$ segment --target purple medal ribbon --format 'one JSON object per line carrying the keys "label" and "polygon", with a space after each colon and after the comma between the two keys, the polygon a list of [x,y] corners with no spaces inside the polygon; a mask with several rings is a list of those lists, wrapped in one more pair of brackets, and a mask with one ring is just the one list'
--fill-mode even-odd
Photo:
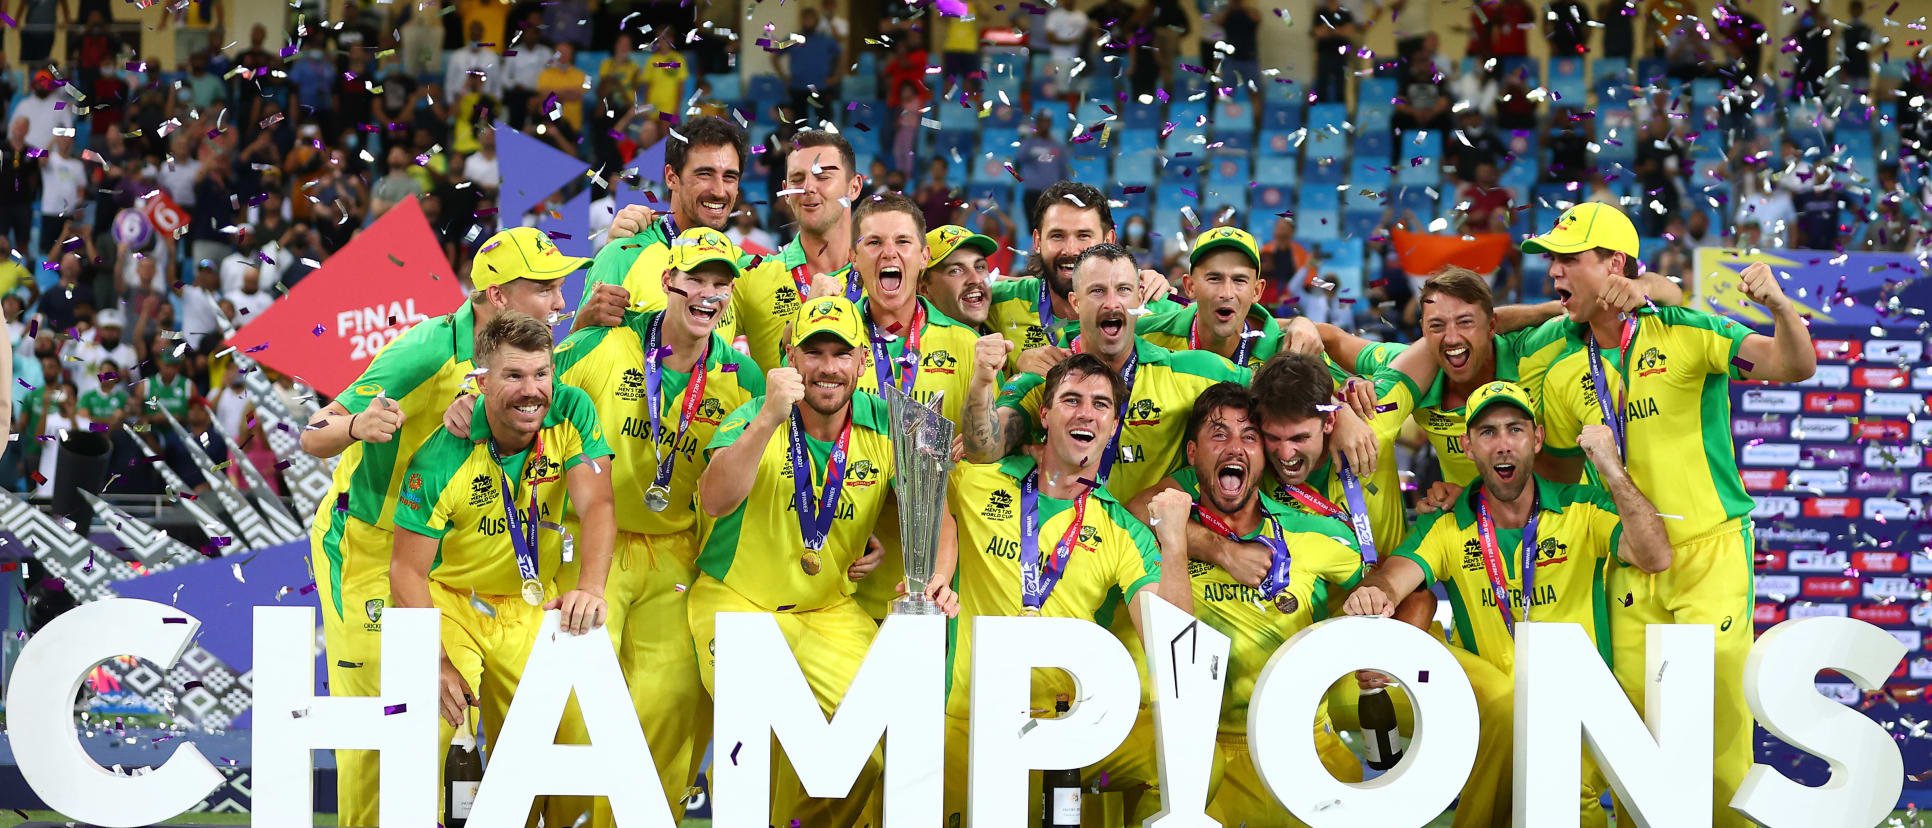
{"label": "purple medal ribbon", "polygon": [[1633,360],[1631,348],[1635,341],[1638,327],[1635,315],[1625,318],[1620,346],[1623,365],[1621,375],[1623,382],[1616,400],[1612,401],[1607,384],[1607,374],[1599,347],[1593,329],[1588,336],[1588,363],[1595,394],[1604,422],[1613,432],[1621,456],[1627,456],[1627,427],[1623,402],[1630,392],[1630,367]]}
{"label": "purple medal ribbon", "polygon": [[1036,467],[1020,480],[1021,510],[1021,530],[1020,559],[1023,607],[1036,611],[1040,609],[1065,572],[1073,545],[1082,528],[1089,488],[1074,500],[1074,516],[1067,531],[1055,546],[1051,557],[1043,565],[1040,559],[1039,539],[1040,519],[1038,511],[1038,468]]}
{"label": "purple medal ribbon", "polygon": [[[660,363],[660,352],[668,353],[669,349],[661,346],[661,328],[665,312],[658,312],[648,324],[645,341],[645,395],[653,452],[660,452],[660,411],[662,404],[662,369]],[[704,350],[699,356],[686,389],[677,427],[672,443],[672,452],[667,456],[660,455],[653,485],[668,489],[677,457],[677,445],[685,435],[704,396],[710,343],[707,338]]]}
{"label": "purple medal ribbon", "polygon": [[794,504],[805,546],[814,551],[822,549],[827,540],[843,485],[852,423],[848,418],[832,451],[822,492],[815,505],[812,496],[812,472],[805,444],[805,429],[798,409],[795,404],[791,409],[788,439],[789,456],[794,476]]}
{"label": "purple medal ribbon", "polygon": [[[1497,605],[1509,634],[1513,637],[1515,620],[1509,605],[1508,577],[1501,557],[1499,535],[1486,507],[1486,494],[1477,497],[1477,520],[1478,538],[1485,568]],[[1520,569],[1524,604],[1523,622],[1529,621],[1534,591],[1537,547],[1536,538],[1540,509],[1538,496],[1532,488],[1530,513],[1522,532],[1522,563]]]}
{"label": "purple medal ribbon", "polygon": [[1265,515],[1273,537],[1261,536],[1258,532],[1256,538],[1246,539],[1239,536],[1230,525],[1218,517],[1201,509],[1197,502],[1192,510],[1198,522],[1232,541],[1239,543],[1252,541],[1266,546],[1271,551],[1271,562],[1268,573],[1261,582],[1259,588],[1265,601],[1272,601],[1280,591],[1290,585],[1291,559],[1281,525],[1275,515]]}
{"label": "purple medal ribbon", "polygon": [[[527,522],[523,520],[515,504],[513,491],[493,436],[488,442],[490,453],[499,470],[498,480],[509,533],[513,539],[513,550],[520,575],[525,581],[538,580],[538,525],[540,521],[540,508],[537,492],[538,483],[533,481],[530,486],[530,515]],[[527,462],[542,462],[542,443],[540,437],[534,442]]]}
{"label": "purple medal ribbon", "polygon": [[1040,286],[1036,305],[1038,312],[1039,324],[1048,344],[1055,347],[1060,346],[1060,339],[1056,330],[1057,321],[1052,311],[1048,280],[1043,274],[1040,278]]}
{"label": "purple medal ribbon", "polygon": [[1378,559],[1362,485],[1358,477],[1353,471],[1345,457],[1337,456],[1337,476],[1343,488],[1345,502],[1348,508],[1347,519],[1353,529],[1365,563],[1373,565]]}
{"label": "purple medal ribbon", "polygon": [[910,397],[916,384],[920,354],[920,334],[926,322],[927,317],[923,303],[915,300],[915,309],[909,332],[904,338],[904,355],[896,366],[890,356],[887,341],[891,334],[879,329],[869,314],[870,304],[865,316],[876,379],[880,393],[894,384],[895,367],[899,376],[897,384],[901,390]]}

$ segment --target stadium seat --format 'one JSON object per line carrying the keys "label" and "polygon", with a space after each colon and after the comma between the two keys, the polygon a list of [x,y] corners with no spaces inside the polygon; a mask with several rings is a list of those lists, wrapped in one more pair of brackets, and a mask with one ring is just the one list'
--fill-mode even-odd
{"label": "stadium seat", "polygon": [[1550,60],[1550,79],[1548,87],[1555,100],[1565,105],[1587,108],[1587,97],[1589,86],[1584,76],[1584,62],[1582,57],[1557,57]]}
{"label": "stadium seat", "polygon": [[1109,171],[1108,159],[1104,156],[1091,158],[1075,158],[1070,163],[1070,167],[1072,178],[1077,181],[1092,184],[1105,182],[1109,180]]}
{"label": "stadium seat", "polygon": [[970,132],[979,129],[978,113],[975,108],[960,105],[957,101],[937,100],[933,105],[937,112],[937,119],[942,130],[960,130]]}
{"label": "stadium seat", "polygon": [[1292,131],[1302,126],[1302,112],[1300,100],[1291,101],[1268,101],[1264,103],[1262,113],[1262,126],[1264,130],[1279,130]]}
{"label": "stadium seat", "polygon": [[1255,136],[1253,132],[1240,132],[1228,133],[1216,132],[1211,137],[1207,146],[1209,152],[1239,151],[1245,154],[1252,154],[1255,146]]}
{"label": "stadium seat", "polygon": [[1151,153],[1157,150],[1159,140],[1157,131],[1141,128],[1128,128],[1116,131],[1111,140],[1115,143],[1116,157],[1131,154]]}
{"label": "stadium seat", "polygon": [[1397,180],[1404,185],[1434,186],[1440,182],[1443,151],[1441,133],[1432,131],[1402,132],[1395,150],[1396,154]]}
{"label": "stadium seat", "polygon": [[1626,105],[1599,109],[1597,120],[1599,127],[1597,141],[1598,146],[1597,155],[1599,160],[1627,165],[1633,163],[1639,134],[1634,114]]}
{"label": "stadium seat", "polygon": [[1393,105],[1384,100],[1363,99],[1358,104],[1355,121],[1355,128],[1360,134],[1381,133],[1386,134],[1392,127]]}
{"label": "stadium seat", "polygon": [[1429,188],[1418,186],[1401,187],[1394,194],[1393,204],[1396,218],[1401,219],[1408,213],[1412,212],[1425,226],[1439,216],[1440,208],[1440,195]]}
{"label": "stadium seat", "polygon": [[1213,107],[1213,134],[1218,139],[1225,134],[1253,133],[1255,129],[1254,108],[1247,100],[1245,94],[1238,93],[1234,96],[1222,98]]}
{"label": "stadium seat", "polygon": [[1347,162],[1338,160],[1323,162],[1312,159],[1301,169],[1301,177],[1307,186],[1331,189],[1344,183],[1347,177]]}
{"label": "stadium seat", "polygon": [[990,151],[976,155],[970,168],[969,183],[978,184],[1003,181],[1010,184],[1015,180],[1007,170],[1005,165],[1013,159],[1011,154],[995,151]]}
{"label": "stadium seat", "polygon": [[1204,186],[1205,175],[1203,159],[1198,155],[1170,155],[1157,164],[1158,178],[1163,187],[1172,184],[1179,184],[1197,192]]}
{"label": "stadium seat", "polygon": [[[1251,219],[1260,214],[1276,215],[1296,209],[1297,204],[1295,187],[1290,186],[1267,184],[1258,184],[1251,195]],[[1249,226],[1253,226],[1252,219]]]}
{"label": "stadium seat", "polygon": [[1255,179],[1258,184],[1282,186],[1292,188],[1296,186],[1299,179],[1299,164],[1293,157],[1263,156],[1257,160],[1255,168]]}
{"label": "stadium seat", "polygon": [[1348,182],[1352,199],[1360,200],[1359,191],[1365,189],[1380,194],[1389,189],[1393,181],[1393,176],[1388,167],[1384,165],[1382,159],[1387,156],[1364,158],[1359,155],[1349,173]]}
{"label": "stadium seat", "polygon": [[990,127],[979,132],[978,151],[998,154],[1011,158],[1017,153],[1018,145],[1022,138],[1019,130],[1012,128],[996,128]]}
{"label": "stadium seat", "polygon": [[1145,219],[1149,217],[1152,201],[1148,190],[1140,189],[1134,192],[1126,192],[1125,188],[1116,186],[1108,189],[1110,203],[1117,227],[1124,226],[1129,217],[1137,215]]}
{"label": "stadium seat", "polygon": [[[1362,305],[1365,240],[1360,237],[1348,237],[1322,241],[1318,246],[1321,275],[1337,284],[1336,294],[1338,298],[1356,300],[1353,305]],[[1346,309],[1352,305],[1342,305]]]}
{"label": "stadium seat", "polygon": [[1272,129],[1265,129],[1259,137],[1257,145],[1259,154],[1264,157],[1272,156],[1292,158],[1297,153],[1304,133],[1299,128],[1294,130]]}
{"label": "stadium seat", "polygon": [[1018,205],[1020,196],[1015,183],[1010,177],[1003,182],[995,181],[972,182],[966,188],[966,198],[970,201],[976,203],[990,202],[999,205]]}
{"label": "stadium seat", "polygon": [[748,97],[764,106],[784,101],[787,97],[784,84],[777,76],[761,74],[752,76],[749,86]]}
{"label": "stadium seat", "polygon": [[1390,163],[1394,140],[1392,133],[1385,131],[1365,131],[1357,135],[1354,142],[1354,158],[1357,165],[1366,164],[1386,165]]}
{"label": "stadium seat", "polygon": [[735,101],[743,98],[743,84],[740,76],[734,73],[723,73],[725,74],[709,75],[704,78],[710,84],[712,95],[717,99],[727,101]]}
{"label": "stadium seat", "polygon": [[1534,185],[1539,174],[1535,156],[1525,156],[1508,165],[1501,174],[1500,184],[1518,193],[1528,193]]}
{"label": "stadium seat", "polygon": [[1146,104],[1131,100],[1129,101],[1110,105],[1120,113],[1125,124],[1129,127],[1158,132],[1162,127],[1161,104],[1157,101]]}
{"label": "stadium seat", "polygon": [[1333,206],[1313,208],[1303,207],[1296,215],[1296,234],[1298,239],[1313,241],[1335,240],[1340,238],[1342,224],[1339,209]]}
{"label": "stadium seat", "polygon": [[945,129],[933,134],[930,153],[945,158],[953,165],[959,165],[959,159],[970,157],[977,152],[977,134],[970,131],[956,131]]}
{"label": "stadium seat", "polygon": [[[1010,105],[995,102],[987,116],[980,121],[988,129],[996,128],[1016,130],[1026,122],[1025,111],[1016,103]],[[1064,121],[1065,109],[1056,105],[1048,108],[1054,115],[1056,125],[1062,125]]]}
{"label": "stadium seat", "polygon": [[1263,91],[1263,99],[1269,103],[1282,102],[1291,102],[1299,104],[1305,100],[1305,90],[1285,75],[1271,78],[1264,78],[1261,84]]}
{"label": "stadium seat", "polygon": [[1357,106],[1358,110],[1366,103],[1388,104],[1398,93],[1398,84],[1395,78],[1366,77],[1359,80],[1357,87]]}
{"label": "stadium seat", "polygon": [[1174,125],[1173,130],[1168,136],[1165,145],[1171,150],[1177,149],[1185,150],[1195,137],[1205,137],[1207,130],[1206,118],[1208,114],[1208,107],[1206,101],[1177,101],[1170,105],[1166,121]]}
{"label": "stadium seat", "polygon": [[1092,127],[1103,125],[1118,127],[1124,123],[1121,119],[1109,114],[1102,101],[1094,98],[1089,97],[1080,101],[1075,111],[1075,116],[1080,123]]}
{"label": "stadium seat", "polygon": [[1231,190],[1244,188],[1254,180],[1250,167],[1250,161],[1245,153],[1224,153],[1215,154],[1207,163],[1209,187],[1218,190]]}
{"label": "stadium seat", "polygon": [[1155,179],[1155,154],[1149,151],[1121,155],[1116,158],[1114,166],[1114,179],[1116,183],[1133,186],[1153,186]]}
{"label": "stadium seat", "polygon": [[1354,238],[1365,238],[1373,234],[1380,222],[1381,214],[1380,209],[1360,209],[1352,207],[1343,214],[1343,235]]}
{"label": "stadium seat", "polygon": [[1590,67],[1590,79],[1595,82],[1608,78],[1624,80],[1630,69],[1629,61],[1624,58],[1616,58],[1602,57],[1593,60]]}

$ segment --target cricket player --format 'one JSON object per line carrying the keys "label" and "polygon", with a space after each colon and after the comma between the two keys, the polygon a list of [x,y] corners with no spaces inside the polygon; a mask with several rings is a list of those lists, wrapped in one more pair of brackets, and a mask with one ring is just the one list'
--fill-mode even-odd
{"label": "cricket player", "polygon": [[855,151],[842,135],[822,130],[810,129],[797,132],[785,157],[787,189],[775,194],[787,207],[798,228],[798,235],[775,255],[745,266],[745,274],[733,295],[733,307],[754,360],[766,371],[778,367],[786,345],[784,328],[807,298],[839,296],[856,305],[861,297],[861,287],[851,268],[853,245],[852,211],[865,187],[865,177],[858,172]]}
{"label": "cricket player", "polygon": [[927,231],[926,242],[929,257],[919,278],[918,291],[921,297],[946,316],[982,334],[994,332],[988,326],[992,282],[989,271],[988,258],[998,252],[998,243],[990,237],[972,232],[958,225],[944,225]]}

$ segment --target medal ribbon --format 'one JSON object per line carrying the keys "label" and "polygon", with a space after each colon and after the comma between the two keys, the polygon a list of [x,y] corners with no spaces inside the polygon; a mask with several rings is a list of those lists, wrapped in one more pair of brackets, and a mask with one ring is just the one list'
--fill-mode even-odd
{"label": "medal ribbon", "polygon": [[[1121,371],[1121,376],[1128,392],[1127,399],[1120,400],[1117,406],[1117,422],[1116,429],[1108,446],[1104,451],[1096,479],[1101,485],[1105,485],[1118,454],[1121,434],[1125,427],[1124,416],[1131,398],[1138,366],[1137,348],[1130,347],[1128,358]],[[1082,353],[1082,339],[1077,339],[1073,342],[1072,349],[1074,354]]]}
{"label": "medal ribbon", "polygon": [[1202,525],[1236,543],[1257,542],[1269,548],[1271,555],[1270,568],[1259,587],[1264,599],[1272,601],[1278,593],[1290,584],[1291,559],[1279,521],[1272,515],[1265,516],[1272,532],[1272,537],[1258,535],[1253,539],[1245,539],[1239,536],[1230,525],[1217,516],[1201,509],[1198,503],[1193,507],[1194,516]]}
{"label": "medal ribbon", "polygon": [[[489,450],[499,472],[498,479],[509,532],[513,539],[513,550],[520,575],[526,581],[538,580],[538,525],[540,521],[538,490],[541,479],[533,479],[529,484],[530,510],[528,521],[524,521],[515,504],[513,489],[493,436],[489,441]],[[543,443],[540,433],[535,439],[527,463],[543,463]]]}
{"label": "medal ribbon", "polygon": [[805,431],[799,409],[794,405],[790,413],[790,429],[788,435],[789,457],[794,475],[794,504],[805,546],[814,551],[822,549],[828,537],[842,489],[852,426],[849,414],[832,451],[822,492],[814,509],[812,493],[812,473],[805,444]]}
{"label": "medal ribbon", "polygon": [[1039,471],[1037,467],[1020,480],[1021,504],[1021,533],[1020,556],[1023,607],[1039,610],[1066,570],[1072,548],[1084,523],[1084,515],[1091,488],[1086,489],[1073,500],[1073,519],[1054,548],[1052,556],[1042,566],[1039,547],[1038,480]]}
{"label": "medal ribbon", "polygon": [[[1501,553],[1497,531],[1488,511],[1486,493],[1479,493],[1477,500],[1477,530],[1484,568],[1507,630],[1513,638],[1515,618],[1509,606],[1508,579]],[[1537,496],[1532,489],[1530,514],[1522,531],[1522,562],[1520,570],[1524,600],[1523,621],[1529,621],[1535,576],[1536,536],[1540,507]]]}
{"label": "medal ribbon", "polygon": [[1036,306],[1038,311],[1039,324],[1049,345],[1058,347],[1061,341],[1056,327],[1057,322],[1052,310],[1048,279],[1042,274]]}
{"label": "medal ribbon", "polygon": [[[1253,341],[1260,338],[1247,336],[1246,321],[1244,317],[1242,332],[1237,335],[1237,342],[1234,355],[1231,360],[1235,366],[1246,366],[1251,352]],[[1199,350],[1198,337],[1199,322],[1197,309],[1196,318],[1191,322],[1188,338],[1188,349],[1193,350]]]}
{"label": "medal ribbon", "polygon": [[[797,288],[801,304],[809,294],[813,276],[807,264],[802,263],[791,268],[790,274]],[[863,296],[863,289],[849,265],[841,269],[846,275],[846,284],[845,299],[856,304]]]}
{"label": "medal ribbon", "polygon": [[1607,386],[1607,374],[1593,329],[1589,334],[1587,354],[1590,373],[1597,401],[1605,423],[1613,432],[1621,455],[1627,456],[1627,424],[1625,420],[1625,404],[1630,388],[1630,370],[1633,358],[1630,350],[1636,339],[1638,324],[1635,314],[1624,317],[1620,346],[1623,362],[1621,376],[1623,384],[1613,402]]}
{"label": "medal ribbon", "polygon": [[652,445],[658,464],[653,486],[668,488],[677,456],[677,444],[682,441],[702,402],[708,377],[707,369],[710,343],[708,336],[693,369],[682,402],[676,431],[673,437],[673,450],[668,456],[664,455],[659,442],[660,433],[660,410],[662,406],[662,368],[660,362],[661,330],[665,312],[659,312],[648,325],[645,342],[645,397]]}
{"label": "medal ribbon", "polygon": [[1378,559],[1362,485],[1358,477],[1344,457],[1337,457],[1337,475],[1343,489],[1348,511],[1345,519],[1351,526],[1358,541],[1364,562],[1373,566]]}
{"label": "medal ribbon", "polygon": [[[915,299],[915,309],[909,332],[905,335],[904,362],[897,384],[907,395],[911,394],[917,378],[920,349],[920,337],[927,320],[924,304]],[[887,346],[887,338],[892,335],[879,329],[868,312],[866,318],[875,374],[880,392],[894,384],[895,368]]]}

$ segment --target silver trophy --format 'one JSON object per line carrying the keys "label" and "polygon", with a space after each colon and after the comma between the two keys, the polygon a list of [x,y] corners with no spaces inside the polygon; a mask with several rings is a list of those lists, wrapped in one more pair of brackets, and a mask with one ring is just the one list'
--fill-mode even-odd
{"label": "silver trophy", "polygon": [[908,596],[893,603],[892,614],[923,615],[942,615],[939,606],[925,595],[935,570],[943,516],[946,509],[947,474],[954,464],[951,459],[955,425],[941,414],[942,393],[936,394],[930,406],[919,402],[894,385],[886,387],[883,395],[888,405],[894,453],[906,591]]}

